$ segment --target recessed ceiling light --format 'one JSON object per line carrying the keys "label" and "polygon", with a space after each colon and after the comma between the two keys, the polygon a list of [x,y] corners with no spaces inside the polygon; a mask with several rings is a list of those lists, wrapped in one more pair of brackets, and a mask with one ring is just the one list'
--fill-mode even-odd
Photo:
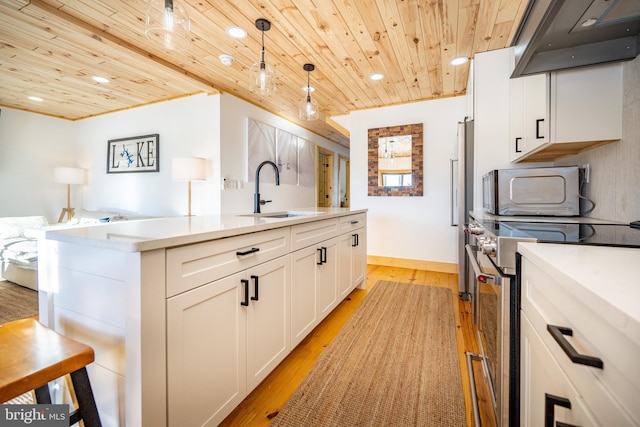
{"label": "recessed ceiling light", "polygon": [[28,100],[29,99],[33,101],[42,102],[43,100],[42,98],[34,96],[28,96]]}
{"label": "recessed ceiling light", "polygon": [[244,29],[240,27],[236,26],[230,26],[226,28],[226,33],[230,36],[237,39],[243,39],[247,37],[247,31]]}
{"label": "recessed ceiling light", "polygon": [[311,86],[306,86],[306,85],[301,88],[303,90],[301,91],[307,92],[307,90],[310,92],[314,92],[316,90],[315,87]]}
{"label": "recessed ceiling light", "polygon": [[222,54],[218,56],[222,64],[226,66],[230,66],[233,64],[234,58],[231,56],[226,54]]}
{"label": "recessed ceiling light", "polygon": [[99,76],[95,75],[91,77],[95,82],[102,83],[109,83],[110,81],[110,80],[104,77]]}
{"label": "recessed ceiling light", "polygon": [[586,19],[583,23],[582,21],[581,26],[585,27],[589,27],[592,26],[597,23],[598,19],[596,18],[588,18],[590,19]]}
{"label": "recessed ceiling light", "polygon": [[457,57],[450,61],[451,65],[461,65],[467,62],[468,61],[468,57]]}
{"label": "recessed ceiling light", "polygon": [[369,76],[369,78],[372,80],[376,81],[380,80],[384,78],[384,75],[381,73],[374,73]]}

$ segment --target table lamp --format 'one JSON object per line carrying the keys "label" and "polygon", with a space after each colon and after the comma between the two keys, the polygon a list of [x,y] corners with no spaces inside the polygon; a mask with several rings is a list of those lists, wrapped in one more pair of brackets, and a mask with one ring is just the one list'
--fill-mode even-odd
{"label": "table lamp", "polygon": [[57,183],[67,184],[67,207],[62,209],[58,222],[62,222],[66,214],[67,217],[67,221],[71,220],[74,215],[75,211],[70,205],[70,188],[71,184],[77,185],[80,184],[84,184],[85,178],[85,170],[81,168],[65,167],[56,167],[54,170],[54,181]]}
{"label": "table lamp", "polygon": [[172,160],[172,177],[174,181],[187,181],[188,185],[188,216],[192,216],[191,211],[191,181],[196,180],[206,180],[206,159],[194,157],[179,157]]}

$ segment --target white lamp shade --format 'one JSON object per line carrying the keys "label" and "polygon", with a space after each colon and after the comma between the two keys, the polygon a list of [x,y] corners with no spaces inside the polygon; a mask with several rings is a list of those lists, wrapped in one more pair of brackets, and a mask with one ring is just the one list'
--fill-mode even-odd
{"label": "white lamp shade", "polygon": [[54,170],[54,180],[56,183],[69,184],[84,184],[85,180],[85,170],[81,168],[65,167],[55,167]]}
{"label": "white lamp shade", "polygon": [[172,159],[172,179],[176,181],[206,180],[206,159],[194,157],[180,157]]}

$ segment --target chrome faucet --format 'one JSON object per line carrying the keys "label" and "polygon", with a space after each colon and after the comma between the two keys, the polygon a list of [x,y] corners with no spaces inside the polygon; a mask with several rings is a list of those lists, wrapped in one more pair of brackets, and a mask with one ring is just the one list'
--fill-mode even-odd
{"label": "chrome faucet", "polygon": [[262,162],[257,168],[255,178],[254,208],[254,213],[261,213],[260,206],[272,201],[270,200],[261,200],[259,190],[259,177],[261,169],[264,165],[269,164],[274,168],[275,172],[275,185],[279,187],[279,171],[277,166],[274,162],[266,160]]}

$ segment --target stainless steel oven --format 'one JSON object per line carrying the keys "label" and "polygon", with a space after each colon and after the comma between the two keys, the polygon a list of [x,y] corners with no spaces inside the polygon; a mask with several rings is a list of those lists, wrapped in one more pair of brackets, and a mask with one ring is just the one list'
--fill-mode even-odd
{"label": "stainless steel oven", "polygon": [[[519,300],[515,276],[503,273],[486,254],[482,252],[481,246],[484,236],[474,236],[465,248],[471,270],[474,300],[474,313],[479,354],[467,354],[470,373],[474,382],[471,358],[480,359],[486,381],[489,387],[494,414],[498,426],[508,426],[510,417],[509,412],[510,408],[517,408],[519,404],[518,386],[510,382],[517,382],[517,359],[512,352],[517,352],[516,338],[511,335],[518,331],[517,325],[513,329],[512,322],[520,304],[514,305],[512,300]],[[477,396],[474,396],[474,414],[478,418]],[[480,425],[477,418],[476,425]],[[475,392],[473,385],[471,390]]]}

